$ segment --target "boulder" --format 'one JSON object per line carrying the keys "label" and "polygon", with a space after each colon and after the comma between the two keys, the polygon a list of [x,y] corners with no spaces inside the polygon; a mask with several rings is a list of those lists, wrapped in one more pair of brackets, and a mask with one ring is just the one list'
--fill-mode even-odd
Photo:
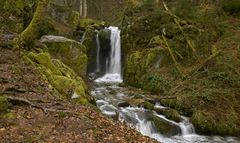
{"label": "boulder", "polygon": [[40,40],[41,43],[45,44],[48,48],[48,50],[53,57],[61,60],[61,61],[72,69],[79,75],[83,77],[86,77],[86,73],[87,65],[88,58],[86,54],[86,47],[80,43],[76,41],[60,36],[46,35],[47,36],[43,36]]}
{"label": "boulder", "polygon": [[153,122],[158,132],[164,135],[169,136],[173,136],[179,134],[181,131],[181,129],[177,126],[166,121],[154,115],[150,115],[149,117],[148,115],[149,120]]}
{"label": "boulder", "polygon": [[119,104],[118,102],[118,107],[129,107],[131,105],[127,102],[120,102]]}

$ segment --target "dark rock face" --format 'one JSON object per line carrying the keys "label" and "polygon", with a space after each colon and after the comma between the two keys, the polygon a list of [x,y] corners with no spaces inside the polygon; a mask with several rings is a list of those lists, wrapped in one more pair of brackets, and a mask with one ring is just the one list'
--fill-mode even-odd
{"label": "dark rock face", "polygon": [[118,107],[127,107],[131,105],[127,102],[122,102],[118,104]]}
{"label": "dark rock face", "polygon": [[[100,49],[99,53],[99,57],[100,71],[98,71],[97,75],[101,76],[102,75],[105,73],[106,73],[106,69],[107,65],[109,62],[106,62],[110,60],[110,53],[111,49],[110,40],[110,34],[111,34],[109,30],[107,29],[103,29],[98,32],[99,34]],[[97,32],[95,32],[95,37],[94,35],[91,41],[92,41],[91,47],[88,53],[89,58],[90,56],[88,63],[88,73],[96,73],[97,71],[96,67],[97,67],[96,63],[97,59],[96,60],[97,56],[97,38]]]}

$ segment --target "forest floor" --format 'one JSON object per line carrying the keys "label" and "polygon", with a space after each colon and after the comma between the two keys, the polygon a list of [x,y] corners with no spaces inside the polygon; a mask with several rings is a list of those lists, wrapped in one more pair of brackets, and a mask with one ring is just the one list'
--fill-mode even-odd
{"label": "forest floor", "polygon": [[59,99],[51,94],[51,87],[41,80],[41,78],[37,72],[32,66],[24,64],[24,63],[21,59],[21,54],[19,50],[14,50],[0,47],[0,90],[1,96],[4,96],[8,98],[11,104],[9,111],[5,117],[0,119],[0,143],[23,142],[52,142],[56,143],[61,142],[96,143],[94,142],[112,143],[116,142],[123,143],[130,143],[155,142],[154,140],[143,136],[135,130],[128,127],[124,124],[110,119],[102,115],[95,106],[86,106],[76,105],[68,101],[63,101]]}

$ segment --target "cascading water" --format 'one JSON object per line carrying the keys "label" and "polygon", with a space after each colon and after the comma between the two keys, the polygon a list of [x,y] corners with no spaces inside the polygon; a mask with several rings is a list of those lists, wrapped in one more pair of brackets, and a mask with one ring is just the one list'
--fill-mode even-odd
{"label": "cascading water", "polygon": [[[109,57],[106,58],[106,72],[104,76],[99,78],[95,80],[96,87],[94,89],[91,93],[96,100],[97,105],[102,112],[104,114],[114,119],[122,121],[126,123],[131,127],[136,129],[142,134],[148,136],[157,140],[163,143],[208,143],[206,142],[215,143],[223,143],[227,142],[232,143],[236,143],[240,140],[232,137],[204,136],[196,134],[193,125],[190,123],[188,118],[182,116],[182,121],[178,123],[169,119],[167,119],[164,115],[158,114],[154,111],[148,110],[138,107],[119,107],[119,103],[123,103],[127,101],[127,103],[131,95],[126,94],[123,92],[127,89],[117,86],[116,83],[122,82],[121,73],[121,53],[120,34],[120,30],[116,27],[110,27],[108,28],[111,32],[110,40],[111,49]],[[159,133],[153,121],[148,116],[153,116],[170,125],[174,127],[169,134]],[[97,72],[101,71],[100,70],[100,46],[100,42],[97,33],[96,37],[97,53],[96,66]],[[157,108],[163,109],[167,108],[158,103],[154,106],[155,110]],[[107,85],[101,83],[108,83]]]}
{"label": "cascading water", "polygon": [[109,27],[109,29],[111,32],[111,38],[110,36],[111,42],[111,49],[110,62],[110,66],[108,70],[108,73],[113,74],[119,74],[120,76],[121,72],[121,47],[120,30],[117,28],[119,27]]}
{"label": "cascading water", "polygon": [[100,72],[100,50],[101,46],[100,48],[100,42],[98,33],[97,31],[96,38],[96,44],[97,52],[96,63],[97,69],[96,67],[96,72]]}
{"label": "cascading water", "polygon": [[85,31],[80,41],[81,44],[84,42],[86,34],[86,33]]}
{"label": "cascading water", "polygon": [[121,42],[120,31],[118,27],[109,26],[111,27],[107,28],[111,31],[110,42],[111,47],[110,56],[110,61],[107,60],[106,63],[107,72],[106,73],[103,77],[97,79],[94,81],[100,83],[98,82],[116,83],[120,83],[122,82],[121,71]]}

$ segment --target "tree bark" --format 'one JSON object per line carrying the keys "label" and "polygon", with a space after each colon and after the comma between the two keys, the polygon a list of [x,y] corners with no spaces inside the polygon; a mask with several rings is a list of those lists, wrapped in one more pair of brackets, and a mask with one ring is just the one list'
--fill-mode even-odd
{"label": "tree bark", "polygon": [[80,0],[79,9],[80,19],[83,15],[83,0]]}
{"label": "tree bark", "polygon": [[17,46],[23,47],[24,46],[28,46],[32,44],[34,40],[40,37],[41,36],[39,31],[43,24],[44,24],[47,13],[47,7],[50,0],[39,0],[38,3],[38,5],[35,12],[33,17],[30,23],[26,29],[21,33],[17,40]]}
{"label": "tree bark", "polygon": [[86,18],[87,16],[87,0],[84,0],[83,6],[84,5],[83,11],[84,10],[83,14],[83,18]]}
{"label": "tree bark", "polygon": [[217,13],[219,17],[221,16],[222,12],[222,7],[221,0],[216,0],[217,2]]}

